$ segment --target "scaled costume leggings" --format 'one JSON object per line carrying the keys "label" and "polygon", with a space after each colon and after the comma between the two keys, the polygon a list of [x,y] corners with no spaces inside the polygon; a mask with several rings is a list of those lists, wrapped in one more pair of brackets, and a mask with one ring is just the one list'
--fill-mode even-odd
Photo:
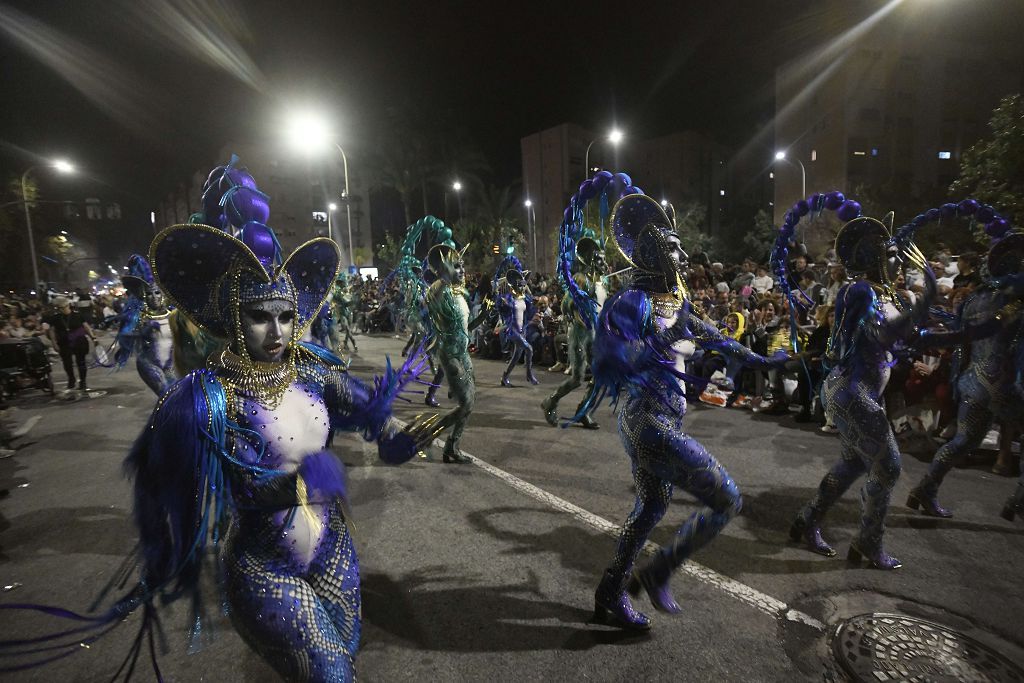
{"label": "scaled costume leggings", "polygon": [[146,358],[141,354],[137,354],[136,363],[137,371],[144,382],[158,397],[162,396],[173,383],[177,381],[177,377],[174,367],[173,358],[167,360],[167,366],[163,368],[157,360]]}
{"label": "scaled costume leggings", "polygon": [[946,475],[960,457],[967,455],[982,443],[995,417],[993,408],[1011,406],[1015,399],[1011,396],[993,395],[991,384],[982,381],[974,371],[969,369],[958,382],[959,396],[956,433],[952,439],[938,449],[929,467],[924,486],[926,494],[934,496]]}
{"label": "scaled costume leggings", "polygon": [[225,549],[226,590],[233,624],[245,642],[287,681],[345,683],[354,680],[354,658],[359,645],[361,629],[360,615],[359,568],[354,547],[339,505],[333,504],[329,521],[309,568],[297,568],[277,543],[281,532],[263,518],[244,517],[232,531]]}
{"label": "scaled costume leggings", "polygon": [[507,379],[511,374],[521,358],[525,358],[525,367],[528,378],[532,373],[533,348],[525,337],[521,332],[507,328],[505,335],[506,340],[513,345],[511,356],[508,364],[503,374],[503,379]]}
{"label": "scaled costume leggings", "polygon": [[841,457],[822,480],[815,495],[803,512],[805,521],[817,526],[829,509],[862,474],[867,473],[867,479],[861,491],[862,511],[859,545],[864,552],[871,553],[881,549],[885,518],[893,489],[901,473],[901,457],[883,405],[871,396],[864,386],[840,375],[831,375],[826,380],[824,390],[827,410],[839,432],[841,448]]}
{"label": "scaled costume leggings", "polygon": [[[568,360],[571,371],[571,375],[558,386],[550,398],[553,409],[557,409],[559,400],[580,386],[591,363],[591,352],[592,336],[590,332],[584,328],[580,330],[578,325],[574,324],[570,329],[568,337]],[[593,381],[588,388],[588,395],[583,398],[584,403],[594,389]]]}
{"label": "scaled costume leggings", "polygon": [[742,499],[738,488],[725,469],[700,443],[682,431],[685,399],[673,396],[668,410],[656,398],[629,399],[618,417],[620,437],[631,460],[636,491],[635,507],[625,522],[609,573],[616,581],[624,582],[648,536],[664,515],[671,500],[674,485],[698,499],[705,506],[683,522],[670,545],[661,547],[660,556],[670,570],[678,568],[691,554],[711,541],[741,509]]}
{"label": "scaled costume leggings", "polygon": [[445,445],[445,452],[456,452],[468,418],[472,411],[475,399],[475,380],[472,362],[467,351],[457,355],[450,355],[442,350],[438,350],[437,357],[439,368],[433,383],[438,384],[446,376],[448,381],[450,397],[456,400],[457,406],[443,416],[435,427],[440,431],[450,427],[451,430]]}

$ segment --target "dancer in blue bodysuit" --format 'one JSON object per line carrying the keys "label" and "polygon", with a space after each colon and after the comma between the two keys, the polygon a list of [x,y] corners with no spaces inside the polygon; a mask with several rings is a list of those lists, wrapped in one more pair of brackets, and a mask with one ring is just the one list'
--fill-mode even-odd
{"label": "dancer in blue bodysuit", "polygon": [[[721,336],[716,329],[691,312],[683,278],[686,257],[669,218],[657,202],[627,186],[611,215],[617,245],[634,266],[632,283],[607,301],[600,314],[593,346],[593,374],[597,390],[595,399],[581,406],[574,419],[583,419],[606,395],[618,402],[618,433],[631,460],[636,491],[635,506],[624,525],[613,560],[595,592],[595,620],[628,629],[649,630],[650,618],[634,609],[625,591],[638,595],[644,589],[656,609],[672,614],[681,611],[669,588],[670,576],[691,554],[711,541],[741,508],[740,491],[723,466],[684,430],[683,420],[686,410],[684,381],[695,380],[683,371],[684,361],[698,347],[717,350],[739,363],[764,369],[776,364]],[[682,524],[671,543],[629,577],[637,557],[650,533],[667,510],[675,486],[685,490],[705,505]],[[569,289],[588,321],[597,304],[570,280]],[[578,195],[573,197],[566,221],[579,220]]]}
{"label": "dancer in blue bodysuit", "polygon": [[149,388],[159,397],[178,379],[175,369],[174,336],[172,329],[172,316],[177,315],[169,310],[159,289],[155,284],[150,266],[144,257],[136,254],[131,256],[128,262],[129,274],[122,277],[122,282],[129,295],[124,309],[121,314],[121,323],[117,335],[118,349],[115,354],[115,361],[119,367],[123,367],[134,353],[138,373]]}
{"label": "dancer in blue bodysuit", "polygon": [[[924,322],[936,290],[935,277],[921,253],[908,241],[902,254],[891,239],[887,225],[873,218],[857,217],[843,225],[836,239],[836,253],[855,280],[838,291],[834,324],[825,355],[833,367],[823,386],[825,411],[839,430],[842,456],[823,479],[814,498],[799,513],[790,530],[791,539],[804,542],[813,552],[834,557],[835,551],[821,536],[821,524],[828,510],[860,475],[868,474],[862,493],[862,518],[858,537],[851,542],[848,559],[855,562],[864,557],[877,569],[894,569],[902,566],[899,560],[887,554],[883,547],[884,521],[893,488],[901,472],[900,454],[881,399],[893,362],[892,350],[897,343],[913,338],[916,326]],[[904,259],[910,259],[925,275],[925,292],[911,308],[904,305],[891,285]],[[855,207],[854,215],[860,214],[860,206],[852,202],[845,205]],[[838,213],[841,218],[848,216],[842,207]],[[815,195],[819,202],[827,198]],[[805,212],[808,202],[802,201]]]}
{"label": "dancer in blue bodysuit", "polygon": [[503,260],[496,271],[493,279],[492,290],[495,294],[497,308],[502,320],[502,340],[512,346],[510,359],[501,379],[501,387],[512,387],[510,376],[521,359],[524,361],[526,377],[530,384],[535,385],[540,383],[533,372],[533,349],[526,337],[526,328],[535,312],[532,295],[526,281],[527,272],[517,258],[509,253]]}
{"label": "dancer in blue bodysuit", "polygon": [[[952,511],[940,505],[937,496],[940,485],[956,461],[979,446],[995,420],[1012,429],[1024,426],[1024,383],[1020,377],[1024,367],[1024,241],[1024,234],[1013,231],[993,244],[988,255],[988,280],[970,294],[960,308],[953,331],[922,334],[921,346],[955,346],[957,375],[951,382],[956,386],[958,407],[956,435],[937,450],[927,472],[910,494],[907,503],[912,508],[922,507],[926,515],[951,518]],[[1004,516],[1014,517],[1006,512],[1021,506],[1011,500],[1004,510]]]}

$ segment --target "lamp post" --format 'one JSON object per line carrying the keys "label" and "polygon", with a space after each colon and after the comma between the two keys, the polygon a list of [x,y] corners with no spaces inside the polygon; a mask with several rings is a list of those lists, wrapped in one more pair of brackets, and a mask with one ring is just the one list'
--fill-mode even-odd
{"label": "lamp post", "polygon": [[536,228],[535,219],[535,213],[532,200],[528,198],[523,202],[527,212],[528,233],[531,246],[531,259],[535,267],[539,267],[539,263],[537,257]]}
{"label": "lamp post", "polygon": [[333,240],[332,225],[332,217],[333,213],[337,208],[337,204],[333,203],[328,203],[328,235],[329,239]]}
{"label": "lamp post", "polygon": [[[799,165],[801,172],[801,199],[806,198],[806,170],[803,164],[799,159],[795,159],[795,162]],[[785,151],[781,150],[775,153],[775,159],[778,161],[789,161],[791,164],[793,160],[789,160]]]}
{"label": "lamp post", "polygon": [[[619,129],[614,129],[610,131],[606,140],[615,147],[622,140],[623,134]],[[595,139],[588,144],[585,154],[585,167],[584,180],[588,179],[590,174],[589,159],[589,154],[591,147],[598,141]]]}
{"label": "lamp post", "polygon": [[[344,192],[343,196],[346,206],[346,214],[348,238],[348,253],[350,265],[354,265],[351,220],[349,174],[347,156],[340,144],[335,141],[328,125],[323,117],[311,112],[304,112],[292,116],[287,126],[287,134],[292,146],[308,154],[313,154],[322,150],[329,145],[333,144],[342,157],[344,178]],[[330,223],[330,212],[328,217]]]}
{"label": "lamp post", "polygon": [[[25,170],[21,177],[22,202],[24,207],[33,279],[32,288],[35,289],[39,287],[39,277],[33,230],[31,220],[31,214],[29,206],[29,201],[27,197],[27,179],[29,175],[36,167],[32,166]],[[75,170],[74,166],[65,160],[55,160],[52,164],[53,168],[59,172],[65,174],[73,173]]]}
{"label": "lamp post", "polygon": [[462,207],[461,192],[463,185],[457,180],[453,182],[452,188],[456,194],[458,206],[459,218],[460,223],[463,217]]}

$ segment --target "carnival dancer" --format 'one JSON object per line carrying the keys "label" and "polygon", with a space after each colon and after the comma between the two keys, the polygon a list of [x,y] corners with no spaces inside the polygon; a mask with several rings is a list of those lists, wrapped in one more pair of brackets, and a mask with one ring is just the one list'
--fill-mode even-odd
{"label": "carnival dancer", "polygon": [[[594,326],[585,324],[571,294],[566,292],[561,302],[562,317],[569,322],[568,337],[568,353],[571,375],[559,385],[554,392],[541,403],[548,424],[556,427],[558,422],[558,404],[560,399],[580,386],[591,365]],[[575,252],[576,271],[572,276],[578,288],[594,300],[598,311],[603,307],[606,297],[606,291],[603,280],[607,270],[604,252],[600,244],[592,237],[583,237],[576,243]],[[589,413],[579,419],[580,426],[589,429],[596,429],[600,427]],[[594,383],[591,379],[583,402],[587,402],[594,389]]]}
{"label": "carnival dancer", "polygon": [[[883,546],[884,522],[893,488],[901,472],[900,453],[884,408],[882,395],[889,378],[895,344],[912,339],[916,326],[925,322],[936,291],[936,278],[919,250],[908,240],[901,251],[890,238],[891,213],[886,223],[860,215],[860,205],[847,199],[836,213],[842,220],[854,215],[839,231],[835,245],[837,256],[855,281],[842,287],[836,299],[835,322],[827,345],[826,358],[832,368],[822,388],[826,413],[840,431],[841,458],[823,478],[814,497],[801,509],[790,530],[791,539],[804,542],[812,552],[834,557],[836,551],[821,536],[821,524],[827,512],[857,478],[868,475],[862,491],[862,511],[859,535],[849,544],[848,561],[856,562],[865,557],[874,568],[890,570],[902,566],[900,561],[886,552]],[[905,259],[924,273],[925,293],[911,306],[906,306],[896,294],[892,282]],[[811,203],[830,201],[825,195],[813,195]],[[802,200],[803,214],[809,202]],[[832,193],[842,202],[842,193]]]}
{"label": "carnival dancer", "polygon": [[344,273],[339,273],[333,292],[331,303],[333,308],[335,325],[335,335],[338,340],[335,344],[335,351],[339,352],[343,349],[347,351],[351,342],[352,351],[358,354],[358,348],[352,333],[354,307],[355,307],[351,284]]}
{"label": "carnival dancer", "polygon": [[[599,390],[592,404],[609,395],[618,405],[618,426],[623,445],[632,462],[636,496],[635,506],[625,523],[614,556],[595,593],[595,620],[624,628],[649,630],[651,620],[632,606],[625,588],[636,596],[643,588],[656,609],[672,614],[681,611],[668,586],[671,575],[694,552],[714,539],[741,507],[740,491],[723,466],[695,439],[684,431],[685,381],[700,381],[684,373],[684,362],[698,346],[724,353],[739,363],[760,368],[774,367],[779,361],[765,359],[732,340],[725,339],[714,328],[691,312],[683,278],[686,256],[669,217],[655,200],[628,186],[612,211],[611,223],[617,245],[634,267],[631,285],[608,300],[600,314],[593,349],[593,376]],[[675,486],[695,496],[705,506],[684,521],[671,543],[663,547],[649,563],[630,574],[642,546],[667,509]],[[585,311],[594,311],[595,302],[569,282],[577,306]],[[581,219],[574,196],[566,220]],[[577,411],[576,420],[590,412],[595,405],[585,404]]]}
{"label": "carnival dancer", "polygon": [[994,243],[987,254],[988,279],[971,293],[960,307],[953,330],[946,332],[923,331],[918,347],[955,346],[957,376],[950,380],[957,390],[958,415],[955,436],[938,449],[925,475],[909,495],[907,505],[930,516],[951,517],[952,511],[940,505],[937,496],[940,485],[957,460],[966,456],[980,445],[994,420],[1013,429],[1024,424],[1024,384],[1020,381],[1024,364],[1024,233],[1011,232]]}
{"label": "carnival dancer", "polygon": [[130,257],[128,263],[129,274],[122,277],[122,282],[129,295],[125,307],[120,316],[121,322],[117,335],[118,349],[114,356],[117,367],[123,367],[134,353],[136,359],[136,369],[144,382],[159,398],[178,379],[174,359],[174,338],[171,319],[175,314],[169,310],[162,294],[156,285],[149,264],[143,256],[136,254]]}
{"label": "carnival dancer", "polygon": [[[222,586],[233,623],[243,639],[287,681],[352,681],[361,628],[358,562],[343,508],[345,480],[341,462],[324,446],[335,430],[356,431],[377,444],[380,457],[387,463],[405,462],[434,437],[429,417],[402,430],[390,416],[392,400],[424,369],[422,359],[410,359],[397,371],[391,367],[369,387],[347,373],[341,361],[324,349],[299,341],[323,303],[339,269],[340,253],[334,242],[321,238],[305,243],[284,260],[267,226],[252,221],[239,232],[241,239],[204,225],[173,226],[156,236],[150,252],[156,283],[174,306],[211,335],[228,340],[229,347],[172,386],[161,399],[126,460],[125,469],[134,479],[134,518],[138,529],[143,578],[130,593],[99,617],[88,617],[36,606],[48,614],[87,622],[76,634],[74,643],[46,647],[48,662],[55,648],[81,649],[78,641],[92,642],[141,607],[144,619],[125,664],[133,667],[147,642],[153,664],[157,605],[185,595],[193,600],[193,638],[204,628],[200,596],[201,572],[209,541],[221,548]],[[45,638],[50,642],[66,641],[66,631]]]}
{"label": "carnival dancer", "polygon": [[433,382],[435,388],[446,377],[450,395],[458,404],[437,422],[436,430],[451,429],[443,449],[443,463],[468,462],[459,449],[459,443],[475,401],[475,377],[472,361],[468,351],[469,333],[484,318],[484,311],[473,321],[469,321],[469,308],[465,290],[465,269],[463,257],[466,246],[460,251],[447,244],[436,244],[428,251],[427,258],[430,269],[438,278],[427,291],[426,302],[434,338],[432,350],[439,368]]}
{"label": "carnival dancer", "polygon": [[501,379],[501,387],[512,387],[510,376],[520,360],[524,361],[527,382],[535,386],[540,383],[533,372],[533,347],[526,338],[526,328],[535,311],[532,294],[526,281],[527,272],[514,254],[507,254],[494,275],[492,287],[496,298],[498,311],[502,321],[502,336],[505,343],[511,345],[510,359]]}
{"label": "carnival dancer", "polygon": [[[202,544],[206,528],[195,529],[203,508],[189,509],[185,501],[216,500],[220,514],[234,512],[222,552],[226,593],[234,625],[246,642],[288,680],[351,680],[361,631],[358,563],[342,507],[345,485],[341,462],[324,447],[334,429],[356,430],[379,444],[381,457],[390,463],[408,460],[431,436],[421,423],[403,433],[390,418],[390,404],[399,389],[423,369],[410,362],[398,373],[392,371],[371,390],[346,373],[340,360],[322,348],[298,341],[321,308],[336,275],[340,256],[335,244],[322,238],[306,243],[278,265],[265,231],[251,224],[241,231],[244,242],[200,225],[171,228],[157,236],[151,251],[158,284],[196,325],[230,341],[230,347],[174,387],[157,408],[126,463],[137,479],[135,519],[140,529],[147,585],[160,586],[170,579],[185,583],[198,568],[189,544]],[[182,438],[195,440],[187,446],[198,462],[181,461]]]}
{"label": "carnival dancer", "polygon": [[403,348],[401,356],[405,357],[409,351],[425,345],[430,336],[429,329],[429,316],[427,315],[425,298],[428,285],[423,278],[423,271],[422,266],[412,266],[403,287],[407,289],[405,319],[410,336]]}

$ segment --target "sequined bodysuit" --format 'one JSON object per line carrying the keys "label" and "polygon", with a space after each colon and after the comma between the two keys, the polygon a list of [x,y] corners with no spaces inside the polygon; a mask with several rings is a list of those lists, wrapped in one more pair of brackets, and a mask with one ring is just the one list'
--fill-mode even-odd
{"label": "sequined bodysuit", "polygon": [[719,352],[744,365],[765,368],[772,363],[734,341],[722,337],[719,332],[692,313],[681,301],[667,305],[664,296],[652,295],[641,290],[624,290],[608,301],[600,315],[594,347],[594,374],[599,386],[611,386],[625,401],[618,411],[618,424],[621,440],[631,460],[636,492],[635,507],[624,524],[615,555],[598,590],[598,603],[607,606],[615,603],[644,542],[667,510],[675,486],[684,489],[705,506],[684,521],[669,544],[661,548],[658,559],[662,582],[695,551],[712,541],[741,507],[740,491],[725,469],[699,442],[683,430],[686,408],[683,361],[697,346]]}
{"label": "sequined bodysuit", "polygon": [[857,547],[874,556],[881,551],[885,517],[893,488],[901,472],[900,453],[886,414],[882,395],[888,381],[893,360],[892,350],[897,341],[908,338],[914,329],[910,311],[898,311],[895,298],[883,291],[879,296],[867,281],[861,280],[842,288],[837,297],[836,320],[826,354],[833,366],[823,385],[825,411],[840,433],[841,457],[822,480],[814,497],[801,512],[808,527],[817,527],[827,512],[858,477],[868,473],[862,493],[862,514]]}
{"label": "sequined bodysuit", "polygon": [[161,396],[178,379],[174,364],[174,343],[168,313],[161,316],[145,316],[140,320],[136,333],[135,351],[137,371],[145,383],[157,396]]}
{"label": "sequined bodysuit", "polygon": [[483,313],[473,322],[469,322],[469,307],[462,289],[440,279],[432,284],[427,292],[426,303],[434,338],[433,346],[430,351],[437,361],[438,368],[433,383],[438,384],[447,377],[450,395],[457,403],[456,407],[444,415],[437,424],[438,430],[451,429],[445,444],[445,453],[458,453],[458,446],[475,401],[475,379],[473,365],[468,351],[469,331],[482,319]]}
{"label": "sequined bodysuit", "polygon": [[922,341],[927,345],[956,345],[958,376],[955,381],[958,400],[957,427],[955,436],[937,451],[921,484],[921,493],[933,500],[943,480],[958,458],[965,456],[980,445],[995,419],[1012,427],[1024,425],[1024,389],[1018,381],[1021,346],[1024,342],[1024,313],[1021,308],[1021,297],[986,285],[973,292],[960,308],[958,331],[942,333],[924,333]]}

